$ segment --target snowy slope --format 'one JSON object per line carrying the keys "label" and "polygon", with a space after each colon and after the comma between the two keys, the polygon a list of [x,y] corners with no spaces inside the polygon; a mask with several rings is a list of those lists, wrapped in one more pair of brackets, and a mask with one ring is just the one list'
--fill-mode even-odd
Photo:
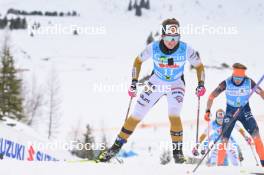
{"label": "snowy slope", "polygon": [[[58,174],[70,175],[75,174],[79,175],[86,174],[111,174],[126,175],[145,174],[162,175],[160,174],[173,175],[178,174],[180,175],[193,174],[192,171],[194,167],[193,165],[176,165],[172,164],[164,166],[156,164],[151,164],[144,162],[137,162],[135,163],[122,165],[118,164],[107,164],[73,163],[67,163],[55,162],[57,163],[49,162],[48,163],[30,162],[31,163],[25,162],[4,161],[0,163],[3,165],[2,171],[3,171],[11,175],[15,175],[19,172],[23,174],[34,174],[45,175],[49,174],[53,175]],[[250,167],[244,168],[233,168],[230,172],[230,168],[224,167],[206,167],[202,166],[196,171],[195,175],[211,175],[235,174],[250,175],[248,174],[260,173],[258,174],[264,173],[263,168]],[[16,167],[15,169],[9,168],[10,164]]]}
{"label": "snowy slope", "polygon": [[[264,29],[263,20],[263,2],[259,0],[246,1],[246,0],[193,1],[179,0],[175,1],[167,0],[161,1],[155,0],[151,1],[151,11],[143,11],[143,18],[136,18],[133,13],[125,11],[129,1],[110,0],[90,1],[79,0],[75,1],[43,0],[36,1],[32,0],[19,1],[13,0],[0,1],[0,11],[2,15],[10,7],[28,10],[55,10],[62,11],[75,10],[80,13],[80,17],[70,18],[29,17],[30,22],[40,21],[42,25],[59,24],[66,26],[75,25],[93,27],[105,27],[105,34],[76,36],[70,35],[37,35],[31,38],[27,31],[17,31],[11,32],[12,46],[18,66],[30,70],[22,74],[29,82],[33,74],[37,75],[39,83],[45,83],[51,68],[55,67],[59,75],[61,88],[63,120],[61,129],[60,138],[67,139],[72,127],[81,120],[81,129],[85,129],[87,123],[91,124],[95,130],[96,139],[100,141],[102,127],[106,129],[109,142],[112,142],[123,123],[128,103],[126,88],[130,82],[131,67],[134,58],[145,46],[145,41],[150,32],[158,32],[160,22],[166,17],[175,17],[179,19],[182,26],[194,25],[199,27],[205,25],[216,27],[235,27],[239,33],[232,35],[212,35],[206,32],[200,35],[190,34],[183,35],[182,39],[190,44],[199,51],[205,64],[212,66],[217,66],[224,62],[231,65],[235,62],[246,63],[249,69],[248,75],[257,81],[263,73],[264,64],[261,59],[264,37],[262,33]],[[124,149],[129,149],[134,145],[135,151],[144,154],[150,145],[155,147],[153,160],[158,161],[161,150],[159,148],[160,142],[169,142],[169,135],[166,98],[164,97],[148,114],[144,120],[143,124],[160,124],[156,128],[138,129]],[[197,100],[193,92],[197,84],[195,72],[190,70],[186,65],[185,76],[187,85],[186,90],[185,103],[182,113],[185,132],[184,137],[185,141],[194,142]],[[202,98],[201,111],[201,119],[205,106],[206,100],[210,92],[224,79],[231,74],[231,70],[224,70],[206,69],[206,80],[207,94]],[[254,94],[251,100],[252,111],[260,122],[261,134],[263,138],[263,100]],[[96,92],[93,87],[102,85],[119,86],[123,89],[113,92]],[[152,63],[148,61],[143,66],[141,76],[151,73]],[[226,106],[223,95],[215,101],[214,109]],[[245,147],[247,157],[245,161],[250,164],[254,163],[250,150]],[[206,127],[206,123],[201,122],[201,131]],[[4,35],[4,31],[0,31],[0,39]],[[185,154],[190,154],[190,150],[185,150]],[[244,142],[239,138],[241,145]]]}
{"label": "snowy slope", "polygon": [[[145,40],[150,31],[154,32],[158,30],[160,21],[167,16],[174,16],[178,17],[183,25],[192,24],[199,25],[226,26],[233,25],[238,28],[239,33],[234,36],[211,35],[207,34],[201,35],[184,35],[183,40],[187,41],[196,49],[200,52],[206,65],[218,65],[224,62],[231,63],[238,61],[248,64],[249,70],[256,70],[257,72],[250,71],[249,75],[256,79],[260,78],[262,68],[258,58],[261,54],[261,44],[263,40],[263,35],[258,34],[263,28],[263,23],[257,20],[260,16],[258,10],[248,14],[246,9],[253,9],[261,1],[243,1],[240,5],[239,10],[235,12],[231,9],[236,7],[238,1],[223,1],[223,10],[225,15],[212,15],[213,19],[209,20],[205,17],[212,13],[217,8],[216,4],[209,1],[205,9],[199,10],[204,2],[200,5],[196,5],[190,2],[179,1],[172,6],[177,9],[170,11],[165,9],[169,6],[170,1],[161,2],[159,1],[153,1],[153,11],[144,13],[145,15],[141,18],[135,18],[133,13],[123,12],[127,4],[124,2],[118,5],[118,1],[90,1],[90,6],[83,1],[79,1],[69,5],[59,5],[61,1],[39,1],[43,3],[43,10],[52,9],[57,6],[63,9],[69,9],[68,6],[81,12],[80,18],[40,18],[34,17],[36,21],[40,20],[44,25],[51,21],[55,24],[63,24],[65,25],[76,24],[87,26],[104,26],[106,30],[106,34],[100,35],[85,35],[77,37],[70,35],[63,36],[57,35],[29,37],[27,31],[12,32],[12,37],[14,49],[17,55],[17,62],[21,67],[30,69],[30,72],[25,72],[24,77],[34,73],[41,77],[40,80],[45,81],[45,77],[52,64],[58,70],[60,75],[63,99],[63,108],[65,119],[65,123],[69,124],[77,118],[84,118],[84,120],[94,123],[97,123],[98,127],[103,119],[108,124],[113,118],[120,118],[125,112],[127,97],[124,89],[123,92],[109,93],[94,93],[93,88],[95,84],[124,84],[129,83],[130,71],[133,59],[145,46]],[[223,79],[230,75],[230,71],[207,70],[207,88],[209,92]],[[194,72],[189,72],[187,67],[186,71],[187,91],[185,103],[197,104],[193,92],[196,84],[193,80]],[[16,2],[17,8],[25,8],[25,2],[21,3],[14,1],[5,1],[1,7],[6,9]],[[260,99],[254,98],[255,103],[253,104],[256,115],[262,115]],[[191,119],[196,110],[195,107],[190,110],[183,109],[183,114],[184,118]],[[145,75],[151,71],[151,63],[147,62],[143,67],[142,75]],[[28,1],[30,5],[26,7],[31,9],[40,8],[39,3]],[[162,101],[161,109],[159,115],[166,114],[165,106]],[[111,106],[112,99],[116,99],[120,106]],[[48,62],[43,61],[44,58],[51,58]],[[216,104],[223,104],[223,97],[220,102]],[[177,10],[180,6],[183,10]],[[157,117],[162,120],[164,117]],[[23,50],[27,54],[22,54]],[[89,108],[90,103],[93,107]],[[78,106],[75,105],[78,100]],[[111,116],[107,117],[111,112]]]}
{"label": "snowy slope", "polygon": [[[38,160],[39,161],[51,161],[55,160],[58,161],[62,161],[70,159],[75,159],[68,150],[63,150],[62,147],[56,147],[55,141],[54,143],[35,131],[31,128],[14,120],[4,117],[5,121],[1,121],[0,124],[0,154],[4,156],[4,160],[8,160],[27,161],[27,160],[34,161]],[[53,146],[47,146],[49,145],[55,145]]]}

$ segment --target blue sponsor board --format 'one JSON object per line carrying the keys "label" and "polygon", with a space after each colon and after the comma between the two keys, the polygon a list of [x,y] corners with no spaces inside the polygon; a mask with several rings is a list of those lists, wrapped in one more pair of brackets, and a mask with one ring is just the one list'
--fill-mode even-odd
{"label": "blue sponsor board", "polygon": [[26,149],[26,146],[22,144],[20,144],[8,139],[0,138],[0,155],[3,155],[3,157],[7,157],[13,159],[19,160],[23,160],[34,161],[34,160],[39,161],[58,161],[57,159],[43,152],[39,151],[35,151],[33,146],[29,146],[31,147],[28,149]]}
{"label": "blue sponsor board", "polygon": [[1,153],[4,157],[8,157],[14,159],[20,160],[24,160],[25,158],[25,146],[18,143],[13,142],[13,141],[1,138],[0,139],[0,155]]}

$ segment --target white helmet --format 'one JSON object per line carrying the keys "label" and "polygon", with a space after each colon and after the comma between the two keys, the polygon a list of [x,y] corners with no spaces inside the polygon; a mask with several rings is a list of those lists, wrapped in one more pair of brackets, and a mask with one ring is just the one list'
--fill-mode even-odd
{"label": "white helmet", "polygon": [[216,111],[216,115],[215,119],[217,123],[217,124],[222,125],[223,124],[223,120],[225,115],[225,111],[223,109],[219,109]]}

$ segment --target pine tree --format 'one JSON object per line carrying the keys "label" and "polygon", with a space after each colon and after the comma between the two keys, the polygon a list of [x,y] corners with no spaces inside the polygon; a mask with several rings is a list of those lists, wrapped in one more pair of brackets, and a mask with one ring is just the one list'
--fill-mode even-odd
{"label": "pine tree", "polygon": [[8,24],[8,20],[6,16],[5,16],[3,20],[4,29]]}
{"label": "pine tree", "polygon": [[21,23],[21,27],[22,29],[26,29],[27,27],[27,22],[25,18],[23,18]]}
{"label": "pine tree", "polygon": [[157,31],[154,36],[156,37],[160,35],[158,31]]}
{"label": "pine tree", "polygon": [[168,150],[163,150],[163,152],[160,157],[160,162],[163,166],[164,165],[168,164],[171,160],[171,152]]}
{"label": "pine tree", "polygon": [[74,29],[73,31],[73,35],[76,35],[74,36],[78,35],[78,33],[77,29]]}
{"label": "pine tree", "polygon": [[20,19],[19,17],[15,19],[14,22],[14,29],[21,29],[22,24],[21,17]]}
{"label": "pine tree", "polygon": [[105,129],[103,128],[105,128],[103,124],[102,127],[102,138],[101,136],[102,141],[101,139],[102,146],[104,146],[103,150],[109,149],[108,148],[108,142]]}
{"label": "pine tree", "polygon": [[133,9],[132,5],[132,1],[130,0],[129,2],[128,11],[131,11]]}
{"label": "pine tree", "polygon": [[142,11],[140,6],[136,4],[136,8],[135,6],[136,12],[135,10],[135,15],[139,17],[142,16]]}
{"label": "pine tree", "polygon": [[152,33],[153,32],[151,32],[148,37],[146,43],[147,45],[154,41],[154,39]]}
{"label": "pine tree", "polygon": [[95,157],[95,151],[92,149],[95,142],[94,143],[94,139],[93,135],[92,130],[89,124],[87,124],[86,129],[86,131],[84,135],[84,140],[82,141],[78,139],[77,142],[76,147],[78,144],[78,147],[74,148],[71,152],[72,154],[77,156],[78,157],[85,159],[93,160]]}
{"label": "pine tree", "polygon": [[2,117],[6,116],[20,120],[24,117],[23,112],[22,101],[23,103],[22,94],[22,80],[18,79],[17,76],[17,72],[14,66],[14,60],[9,48],[5,42],[5,46],[3,47],[1,59],[0,78],[0,119],[2,119]]}
{"label": "pine tree", "polygon": [[[90,146],[94,144],[94,137],[92,135],[92,130],[89,124],[87,124],[86,129],[86,133],[84,135],[84,145],[90,145]],[[94,153],[93,149],[89,148],[89,150],[87,146],[86,146],[83,151],[84,151],[84,158],[88,158],[89,160],[94,159],[95,155],[94,157]]]}
{"label": "pine tree", "polygon": [[145,2],[145,7],[146,9],[150,9],[150,4],[149,0],[147,0],[146,4]]}
{"label": "pine tree", "polygon": [[104,150],[108,149],[108,141],[105,133],[103,133],[102,138],[102,142],[105,149]]}
{"label": "pine tree", "polygon": [[3,29],[5,27],[4,24],[3,20],[1,18],[0,21],[0,29]]}
{"label": "pine tree", "polygon": [[73,11],[71,15],[72,16],[77,16],[77,12],[75,11]]}
{"label": "pine tree", "polygon": [[14,20],[12,19],[10,20],[9,21],[9,26],[8,26],[10,30],[13,30],[14,28]]}
{"label": "pine tree", "polygon": [[142,8],[145,8],[146,6],[145,0],[141,0],[140,3],[140,5],[138,5]]}
{"label": "pine tree", "polygon": [[60,17],[63,17],[64,15],[63,11],[62,13],[61,11],[59,14]]}
{"label": "pine tree", "polygon": [[138,7],[137,0],[135,0],[133,5],[133,9],[134,7],[136,10],[137,5]]}

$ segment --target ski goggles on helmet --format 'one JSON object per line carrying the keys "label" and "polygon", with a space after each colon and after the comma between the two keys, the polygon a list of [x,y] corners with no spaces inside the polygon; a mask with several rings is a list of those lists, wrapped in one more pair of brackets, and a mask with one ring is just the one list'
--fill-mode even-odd
{"label": "ski goggles on helmet", "polygon": [[244,79],[244,77],[233,76],[233,81],[238,81],[242,82]]}
{"label": "ski goggles on helmet", "polygon": [[223,111],[220,111],[216,112],[216,121],[218,124],[222,125],[225,114],[225,112]]}
{"label": "ski goggles on helmet", "polygon": [[223,111],[220,111],[216,112],[216,117],[220,118],[224,118],[225,114],[225,112]]}
{"label": "ski goggles on helmet", "polygon": [[179,41],[180,39],[180,35],[178,34],[176,35],[163,35],[162,38],[164,41],[169,41],[167,42],[175,41]]}

